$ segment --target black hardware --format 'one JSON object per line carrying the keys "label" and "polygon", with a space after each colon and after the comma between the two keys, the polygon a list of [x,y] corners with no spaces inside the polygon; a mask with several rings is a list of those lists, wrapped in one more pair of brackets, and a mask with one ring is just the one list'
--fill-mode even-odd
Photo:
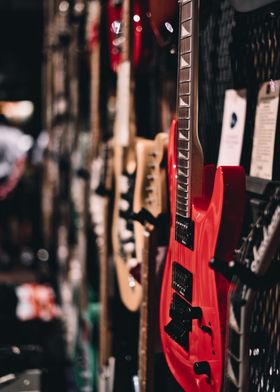
{"label": "black hardware", "polygon": [[192,302],[192,284],[193,280],[192,273],[185,268],[176,262],[173,262],[172,269],[172,288],[179,294],[184,297],[187,301]]}
{"label": "black hardware", "polygon": [[205,374],[210,380],[210,376],[211,372],[209,363],[207,361],[203,361],[201,362],[195,362],[194,365],[194,370],[195,374],[200,375],[201,375]]}
{"label": "black hardware", "polygon": [[176,221],[175,238],[178,242],[190,249],[193,250],[194,246],[194,223],[190,218],[186,218],[181,216],[177,214],[176,217]]}

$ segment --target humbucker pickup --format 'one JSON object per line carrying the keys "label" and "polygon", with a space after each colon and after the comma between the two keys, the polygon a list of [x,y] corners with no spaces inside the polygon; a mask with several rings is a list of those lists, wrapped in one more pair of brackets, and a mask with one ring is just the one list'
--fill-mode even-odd
{"label": "humbucker pickup", "polygon": [[175,237],[176,241],[177,241],[188,248],[192,250],[194,249],[194,223],[190,218],[186,218],[181,216],[177,214],[176,217],[175,233]]}
{"label": "humbucker pickup", "polygon": [[192,273],[186,269],[176,262],[173,262],[172,269],[172,288],[189,302],[191,303],[192,301],[192,286],[193,280]]}

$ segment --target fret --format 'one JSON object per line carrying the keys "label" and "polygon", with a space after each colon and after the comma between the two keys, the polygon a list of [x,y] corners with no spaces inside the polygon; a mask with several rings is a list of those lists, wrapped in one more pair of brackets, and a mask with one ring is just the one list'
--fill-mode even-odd
{"label": "fret", "polygon": [[189,142],[187,141],[182,140],[178,140],[177,143],[177,149],[184,151],[186,151],[189,147]]}
{"label": "fret", "polygon": [[181,190],[177,189],[177,195],[181,198],[186,200],[189,198],[186,196],[186,192]]}
{"label": "fret", "polygon": [[177,192],[182,192],[187,193],[185,187],[186,184],[184,182],[183,186],[182,184],[178,182]]}
{"label": "fret", "polygon": [[186,119],[190,119],[190,108],[186,107],[179,107],[178,111],[179,117],[179,118],[183,119],[188,118]]}
{"label": "fret", "polygon": [[192,24],[191,20],[187,20],[189,21],[184,21],[181,25],[181,39],[186,37],[190,37],[192,33]]}
{"label": "fret", "polygon": [[182,199],[184,200],[179,201],[179,197],[178,199],[177,197],[176,206],[182,210],[180,211],[186,211],[188,208],[188,200]]}
{"label": "fret", "polygon": [[179,88],[179,107],[185,107],[190,108],[190,103],[191,99],[190,95],[185,95],[187,94],[182,93],[180,87]]}
{"label": "fret", "polygon": [[180,42],[180,54],[186,54],[190,52],[191,52],[191,37],[185,37],[187,38],[182,38]]}
{"label": "fret", "polygon": [[188,95],[190,94],[191,86],[190,82],[183,82],[179,83],[179,95],[181,96]]}
{"label": "fret", "polygon": [[178,119],[178,129],[181,131],[179,132],[184,131],[188,131],[189,133],[190,125],[190,120],[188,119]]}
{"label": "fret", "polygon": [[185,21],[190,19],[191,17],[192,19],[192,3],[190,2],[183,2],[183,4],[181,10],[181,21]]}
{"label": "fret", "polygon": [[[177,194],[181,199],[188,200],[188,195],[186,190],[177,189]],[[180,187],[183,188],[185,187]]]}
{"label": "fret", "polygon": [[189,144],[188,142],[188,146],[187,148],[183,150],[179,150],[178,155],[178,164],[180,167],[180,164],[184,166],[189,159]]}
{"label": "fret", "polygon": [[[178,166],[178,176],[182,176],[181,175],[187,178],[189,177],[189,168],[184,165],[182,166]],[[185,182],[188,183],[188,181]]]}
{"label": "fret", "polygon": [[189,143],[188,143],[190,139],[190,136],[189,131],[183,130],[179,130],[178,133],[178,139],[186,142],[189,147]]}
{"label": "fret", "polygon": [[177,184],[181,183],[180,184],[185,191],[188,191],[188,177],[184,176],[180,174],[179,176],[178,174],[177,180]]}
{"label": "fret", "polygon": [[178,157],[178,167],[180,168],[189,169],[189,151],[184,151],[184,158]]}
{"label": "fret", "polygon": [[187,212],[186,211],[182,211],[182,212],[178,210],[176,211],[176,215],[178,215],[182,217],[182,218],[186,218],[187,216]]}
{"label": "fret", "polygon": [[[190,68],[182,68],[181,70],[180,68],[179,77],[179,81],[182,82],[190,81],[191,79],[191,72]],[[189,56],[189,64],[191,60],[190,59],[190,53]]]}
{"label": "fret", "polygon": [[184,198],[181,198],[177,193],[177,205],[183,205],[187,207],[188,203],[188,199]]}
{"label": "fret", "polygon": [[189,169],[182,168],[178,168],[178,176],[182,176],[188,178],[188,171]]}
{"label": "fret", "polygon": [[179,210],[177,210],[176,215],[178,215],[182,217],[182,218],[186,218],[187,216],[187,212],[185,211],[179,212]]}
{"label": "fret", "polygon": [[188,70],[191,66],[191,64],[192,58],[191,53],[181,53],[180,60],[180,67],[181,69],[188,68]]}
{"label": "fret", "polygon": [[176,206],[178,211],[179,208],[180,210],[181,211],[185,213],[187,212],[188,208],[188,203],[184,202],[186,201],[180,202],[177,198]]}
{"label": "fret", "polygon": [[180,160],[178,157],[178,165],[179,167],[183,167],[187,169],[189,169],[189,159],[186,160],[185,158],[184,160],[180,158]]}

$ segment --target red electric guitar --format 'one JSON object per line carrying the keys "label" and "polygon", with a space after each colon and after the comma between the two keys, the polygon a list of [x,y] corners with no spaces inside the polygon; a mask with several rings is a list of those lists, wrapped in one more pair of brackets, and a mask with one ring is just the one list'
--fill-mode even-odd
{"label": "red electric guitar", "polygon": [[198,72],[199,0],[182,0],[180,6],[178,82],[178,120],[173,122],[170,132],[169,155],[168,167],[169,175],[171,222],[169,248],[166,261],[161,294],[160,319],[160,329],[163,348],[170,370],[184,390],[190,392],[216,392],[221,391],[227,305],[227,296],[229,284],[222,276],[209,269],[209,260],[215,256],[228,261],[232,255],[232,251],[237,242],[243,215],[245,188],[245,177],[242,167],[219,167],[216,171],[214,166],[203,167],[203,156],[198,137],[198,106],[197,102],[198,80]]}

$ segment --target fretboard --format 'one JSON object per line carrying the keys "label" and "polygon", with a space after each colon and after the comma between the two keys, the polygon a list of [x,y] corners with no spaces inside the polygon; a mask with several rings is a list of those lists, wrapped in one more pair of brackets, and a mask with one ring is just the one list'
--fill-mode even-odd
{"label": "fretboard", "polygon": [[189,218],[191,214],[191,174],[193,134],[198,131],[195,128],[197,124],[197,98],[195,91],[197,88],[197,55],[194,49],[198,42],[197,26],[198,24],[198,0],[182,0],[180,6],[179,46],[178,77],[178,89],[177,94],[178,116],[177,147],[177,186],[176,213],[185,218]]}

